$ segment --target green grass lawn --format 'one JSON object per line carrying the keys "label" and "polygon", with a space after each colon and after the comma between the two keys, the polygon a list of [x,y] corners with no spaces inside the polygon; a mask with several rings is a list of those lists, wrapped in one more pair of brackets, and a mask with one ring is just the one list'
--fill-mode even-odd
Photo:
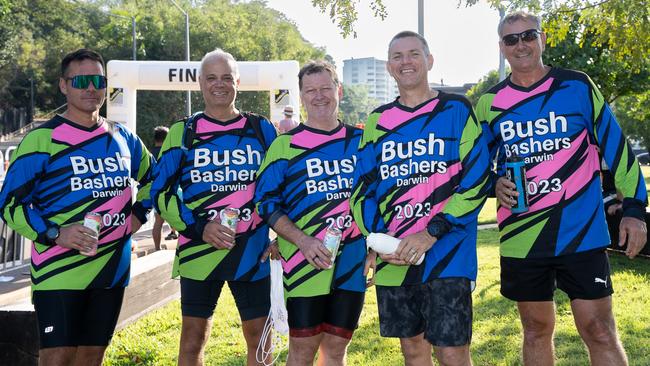
{"label": "green grass lawn", "polygon": [[[474,365],[520,365],[521,328],[514,303],[503,298],[499,293],[499,273],[498,236],[495,230],[480,231],[478,248],[479,264],[479,275],[474,295],[474,331],[471,349]],[[611,259],[614,288],[614,308],[620,336],[628,354],[631,365],[650,365],[650,259],[642,258],[631,261],[622,255],[612,254]],[[175,365],[177,361],[178,344],[180,336],[180,304],[176,300],[163,308],[149,314],[116,334],[106,356],[105,365]],[[373,287],[368,292],[360,324],[349,347],[348,364],[363,366],[369,365],[388,366],[403,364],[397,339],[380,338],[379,334],[375,292]],[[233,299],[226,285],[217,308],[211,337],[206,350],[206,365],[243,365],[245,361],[245,344],[239,327],[240,323]],[[588,365],[587,353],[575,329],[568,299],[561,291],[556,294],[557,308],[557,322],[555,340],[558,366]],[[283,364],[287,353],[282,353],[279,364]]]}
{"label": "green grass lawn", "polygon": [[479,214],[478,219],[478,224],[487,224],[496,223],[496,208],[497,202],[496,198],[488,198],[485,203]]}

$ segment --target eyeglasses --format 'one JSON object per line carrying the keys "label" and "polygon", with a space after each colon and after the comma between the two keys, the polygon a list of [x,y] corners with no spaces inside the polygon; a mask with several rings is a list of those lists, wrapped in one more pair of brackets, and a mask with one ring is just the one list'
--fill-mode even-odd
{"label": "eyeglasses", "polygon": [[71,80],[71,87],[78,89],[87,89],[91,82],[95,89],[103,89],[107,87],[107,78],[102,75],[77,75],[71,78],[66,78],[66,80]]}
{"label": "eyeglasses", "polygon": [[539,37],[540,31],[536,29],[529,29],[519,33],[515,33],[506,35],[502,37],[503,43],[507,46],[513,46],[517,44],[520,38],[524,42],[530,42],[535,40]]}

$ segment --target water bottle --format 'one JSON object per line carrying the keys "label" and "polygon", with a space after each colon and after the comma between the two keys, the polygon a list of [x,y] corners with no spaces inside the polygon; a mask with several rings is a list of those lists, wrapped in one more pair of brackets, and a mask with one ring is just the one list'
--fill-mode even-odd
{"label": "water bottle", "polygon": [[511,212],[517,214],[527,212],[529,208],[527,188],[527,182],[525,164],[524,160],[517,156],[512,156],[506,159],[506,177],[515,184],[516,190],[519,194],[515,204],[511,208]]}

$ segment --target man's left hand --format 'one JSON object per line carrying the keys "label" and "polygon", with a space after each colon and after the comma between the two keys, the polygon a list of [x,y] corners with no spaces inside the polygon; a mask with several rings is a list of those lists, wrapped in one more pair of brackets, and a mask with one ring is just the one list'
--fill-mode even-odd
{"label": "man's left hand", "polygon": [[619,227],[619,245],[620,247],[624,246],[627,240],[627,247],[625,253],[630,259],[634,258],[643,248],[645,246],[647,238],[647,230],[645,222],[636,218],[630,217],[623,217]]}
{"label": "man's left hand", "polygon": [[428,234],[426,229],[419,232],[409,235],[402,239],[395,253],[395,255],[404,261],[413,264],[415,264],[423,254],[427,252],[435,243],[438,239]]}
{"label": "man's left hand", "polygon": [[131,217],[131,224],[132,232],[131,230],[132,235],[136,233],[140,228],[142,225],[142,224],[136,216],[132,214]]}

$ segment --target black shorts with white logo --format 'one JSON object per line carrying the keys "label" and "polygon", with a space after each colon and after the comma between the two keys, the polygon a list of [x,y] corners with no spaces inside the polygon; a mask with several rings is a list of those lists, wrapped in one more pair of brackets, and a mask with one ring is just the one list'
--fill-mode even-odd
{"label": "black shorts with white logo", "polygon": [[555,289],[558,288],[565,292],[571,300],[578,299],[590,300],[603,298],[609,296],[613,293],[608,256],[604,248],[555,257],[547,258],[519,258],[501,257],[501,292],[503,296],[511,300],[520,302],[527,301],[552,301]]}
{"label": "black shorts with white logo", "polygon": [[112,338],[121,308],[124,292],[124,287],[108,289],[67,290],[55,290],[33,291],[33,302],[39,326],[40,348],[88,346],[107,346]]}
{"label": "black shorts with white logo", "polygon": [[386,337],[410,338],[424,332],[424,337],[434,346],[441,347],[462,346],[470,344],[472,333],[472,281],[466,278],[438,278],[426,283],[406,286],[377,286],[377,298],[379,313],[381,336]]}
{"label": "black shorts with white logo", "polygon": [[[212,317],[219,297],[225,281],[217,280],[201,281],[185,278],[181,278],[180,282],[181,292],[181,305],[182,315],[207,319]],[[228,285],[233,296],[242,321],[246,321],[267,316],[270,310],[270,276],[256,281],[228,281]]]}

